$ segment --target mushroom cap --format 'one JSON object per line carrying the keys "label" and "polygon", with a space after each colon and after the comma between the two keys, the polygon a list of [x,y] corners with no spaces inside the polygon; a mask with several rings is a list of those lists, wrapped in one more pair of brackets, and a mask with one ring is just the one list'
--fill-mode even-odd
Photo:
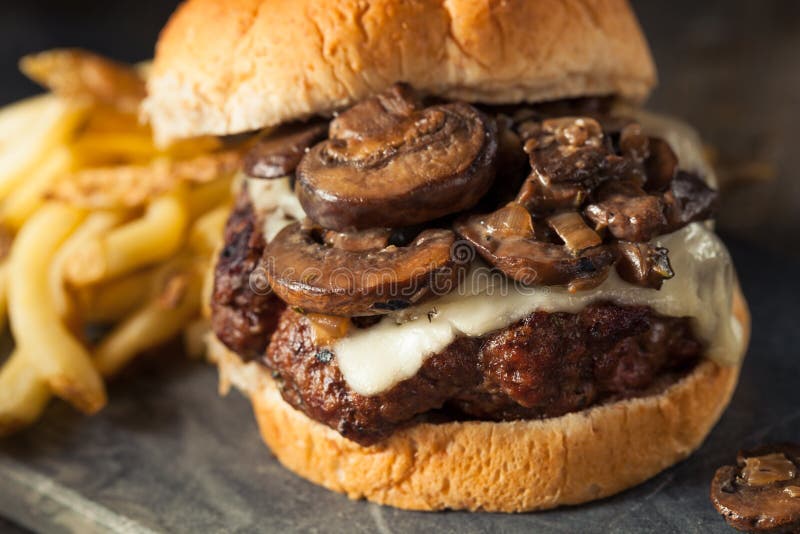
{"label": "mushroom cap", "polygon": [[541,101],[580,96],[617,95],[634,102],[644,99],[656,83],[655,68],[644,37],[627,0],[510,0],[503,2],[374,0],[368,3],[351,0],[189,0],[175,12],[158,41],[144,109],[160,141],[202,134],[234,134],[338,110],[403,80],[425,92],[446,98],[496,104]]}
{"label": "mushroom cap", "polygon": [[737,457],[737,465],[726,465],[717,470],[711,484],[711,500],[717,510],[730,525],[738,529],[753,532],[800,532],[800,444],[781,443],[761,446],[753,450],[740,452]]}

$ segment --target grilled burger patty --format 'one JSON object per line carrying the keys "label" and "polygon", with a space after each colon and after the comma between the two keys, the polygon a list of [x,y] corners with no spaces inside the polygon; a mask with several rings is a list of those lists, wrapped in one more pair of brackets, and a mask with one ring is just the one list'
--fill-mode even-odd
{"label": "grilled burger patty", "polygon": [[255,360],[270,369],[286,401],[297,409],[364,446],[384,439],[396,429],[425,417],[445,413],[448,418],[502,420],[553,417],[580,410],[602,402],[648,394],[671,383],[693,367],[704,349],[692,332],[688,319],[659,316],[647,307],[597,303],[575,314],[535,312],[510,326],[478,338],[459,338],[441,352],[430,357],[416,375],[375,396],[362,396],[349,389],[337,365],[335,352],[316,343],[310,320],[287,307],[273,295],[253,290],[251,276],[264,248],[260,224],[244,191],[225,229],[225,244],[216,268],[213,300],[213,328],[218,338],[245,360]]}
{"label": "grilled burger patty", "polygon": [[274,293],[258,291],[252,285],[253,274],[257,268],[265,245],[260,223],[255,216],[254,209],[245,189],[243,188],[230,215],[225,228],[223,249],[219,253],[214,275],[214,287],[211,301],[213,330],[225,345],[245,360],[257,358],[263,354],[272,334],[276,329],[281,312],[285,309],[285,305]]}

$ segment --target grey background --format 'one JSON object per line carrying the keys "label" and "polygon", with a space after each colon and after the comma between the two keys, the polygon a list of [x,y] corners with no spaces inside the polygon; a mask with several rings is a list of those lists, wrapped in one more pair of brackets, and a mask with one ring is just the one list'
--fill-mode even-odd
{"label": "grey background", "polygon": [[[794,300],[800,295],[797,231],[800,224],[800,182],[795,178],[800,160],[796,130],[800,121],[800,2],[792,0],[634,1],[653,49],[662,79],[648,106],[685,118],[697,127],[712,147],[724,176],[739,183],[724,191],[720,228],[734,256],[753,313],[754,335],[739,388],[731,407],[700,451],[687,461],[635,489],[598,503],[554,512],[516,516],[453,513],[420,515],[351,501],[308,484],[283,470],[260,444],[248,404],[238,395],[216,398],[214,371],[199,362],[185,362],[177,355],[148,359],[111,385],[109,406],[98,416],[87,420],[62,404],[53,404],[40,426],[0,443],[0,515],[31,528],[53,531],[158,530],[184,532],[247,531],[418,531],[677,532],[729,531],[707,502],[707,485],[716,466],[733,458],[737,449],[767,440],[800,439],[800,324]],[[24,53],[56,46],[84,46],[123,60],[136,61],[149,57],[158,31],[175,3],[146,0],[135,2],[47,2],[42,0],[3,6],[0,18],[0,104],[34,93],[37,89],[14,71],[17,58]],[[0,531],[19,529],[0,520]]]}

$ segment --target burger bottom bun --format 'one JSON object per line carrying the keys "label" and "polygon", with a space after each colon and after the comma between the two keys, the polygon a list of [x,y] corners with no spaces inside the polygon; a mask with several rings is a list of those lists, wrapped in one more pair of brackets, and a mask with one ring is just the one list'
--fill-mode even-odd
{"label": "burger bottom bun", "polygon": [[[334,430],[305,416],[283,400],[269,373],[256,363],[245,364],[212,336],[209,353],[219,366],[223,391],[232,383],[250,397],[263,439],[285,467],[311,481],[355,499],[364,498],[377,503],[413,510],[463,509],[502,512],[534,511],[581,503],[609,496],[643,482],[686,457],[701,444],[731,399],[739,374],[739,366],[722,367],[709,360],[702,361],[692,372],[657,395],[614,402],[556,418],[502,422],[468,421],[436,424],[421,423],[399,431],[377,445],[365,447],[342,437]],[[743,351],[749,337],[750,322],[746,303],[737,286],[732,310],[743,327]]]}

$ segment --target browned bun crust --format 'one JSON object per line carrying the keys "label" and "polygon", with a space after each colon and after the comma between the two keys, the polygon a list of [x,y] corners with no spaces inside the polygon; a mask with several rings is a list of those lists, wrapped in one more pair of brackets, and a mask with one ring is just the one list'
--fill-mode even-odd
{"label": "browned bun crust", "polygon": [[655,68],[646,42],[627,0],[509,0],[502,2],[478,2],[471,0],[424,0],[412,2],[396,0],[373,0],[367,3],[354,0],[189,0],[179,8],[161,34],[149,83],[149,95],[145,108],[159,140],[202,134],[229,134],[256,129],[341,108],[400,81],[443,97],[490,103],[512,103],[614,93],[630,100],[642,100],[655,84]]}
{"label": "browned bun crust", "polygon": [[[223,387],[232,382],[250,397],[263,438],[284,466],[305,478],[355,499],[364,498],[378,503],[414,510],[462,509],[511,512],[539,510],[606,497],[640,483],[691,454],[705,438],[729,402],[739,374],[739,366],[722,367],[706,359],[693,372],[658,395],[616,402],[551,419],[507,422],[474,421],[416,425],[398,432],[380,444],[366,448],[346,439],[333,430],[310,419],[284,402],[268,373],[256,363],[246,365],[214,338],[211,343],[211,356],[219,365]],[[742,325],[746,348],[750,326],[749,313],[738,286],[734,298],[733,312]]]}

